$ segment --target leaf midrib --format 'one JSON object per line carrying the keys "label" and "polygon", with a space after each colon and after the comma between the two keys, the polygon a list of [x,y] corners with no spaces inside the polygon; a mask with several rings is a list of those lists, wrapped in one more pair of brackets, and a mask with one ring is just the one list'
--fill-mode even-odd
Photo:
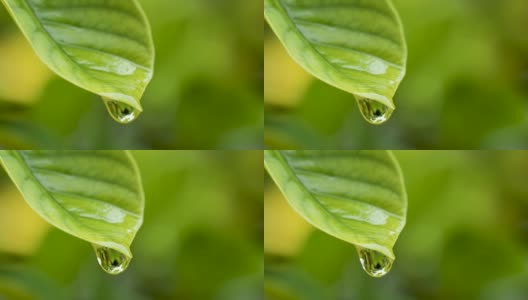
{"label": "leaf midrib", "polygon": [[[289,163],[288,159],[285,157],[283,155],[280,151],[274,149],[274,153],[276,153],[281,162],[286,166],[285,169],[293,180],[295,180],[303,189],[314,201],[319,206],[332,218],[342,225],[346,228],[350,229],[354,229],[342,221],[335,215],[331,212],[313,195],[309,189],[307,189],[300,179],[295,173],[292,166]],[[315,227],[319,228],[318,226]]]}
{"label": "leaf midrib", "polygon": [[[289,11],[289,7],[286,3],[285,5],[282,0],[271,0],[278,3],[278,7],[285,13],[287,17],[287,21],[294,30],[301,36],[303,40],[305,45],[312,49],[315,53],[333,69],[343,76],[347,75],[338,67],[340,66],[335,65],[326,58],[317,48],[312,45],[313,42],[304,35],[295,24],[295,23],[292,21],[298,19],[293,17]],[[391,65],[396,67],[401,70],[403,68],[398,64],[386,60],[386,59],[379,57],[369,53],[365,53],[370,56],[387,62]],[[351,49],[357,52],[364,53],[363,51],[359,51],[355,49]],[[376,35],[375,36],[384,38],[386,37]],[[358,31],[364,33],[368,32]],[[395,41],[389,40],[393,43]],[[399,47],[400,45],[396,43]],[[365,73],[369,74],[368,72]]]}
{"label": "leaf midrib", "polygon": [[[45,35],[47,39],[52,45],[53,49],[58,50],[62,55],[62,56],[76,66],[79,71],[93,80],[100,82],[98,78],[85,69],[85,67],[79,63],[62,48],[60,43],[54,39],[50,32],[43,26],[43,21],[37,14],[34,7],[26,0],[21,0],[23,4],[31,14],[38,22],[35,22],[40,29]],[[130,95],[119,87],[115,86],[113,88],[126,95]],[[120,56],[116,56],[136,65],[138,64],[127,59]],[[9,5],[5,5],[14,16],[15,12],[11,9]],[[139,99],[132,95],[137,105],[139,105]],[[2,0],[2,2],[6,3],[6,0]],[[100,52],[107,53],[99,50]],[[53,66],[52,69],[56,69]],[[17,20],[16,17],[13,19]],[[48,63],[47,65],[51,67]],[[117,98],[113,100],[118,100]],[[63,78],[65,77],[61,75]]]}
{"label": "leaf midrib", "polygon": [[[299,177],[295,172],[301,173],[305,173],[311,175],[321,175],[340,178],[346,180],[356,181],[357,182],[370,185],[374,187],[380,188],[389,192],[393,194],[394,196],[399,197],[401,196],[398,191],[390,187],[383,185],[381,185],[375,182],[362,179],[349,177],[341,175],[333,175],[326,173],[318,171],[313,170],[301,169],[294,167],[290,165],[288,159],[283,156],[282,159],[285,161],[292,172],[288,173],[293,174],[301,185],[311,194],[311,196],[317,200],[321,207],[325,208],[325,210],[333,215],[324,205],[317,197],[316,195],[324,195],[335,198],[340,198],[345,199],[363,204],[382,211],[400,220],[404,220],[404,216],[400,215],[399,213],[390,211],[386,208],[371,204],[367,201],[356,199],[350,199],[344,196],[335,194],[329,194],[319,191],[315,191],[306,187],[302,181]],[[364,158],[372,158],[369,156],[361,156]],[[339,220],[338,216],[334,217]],[[372,160],[377,162],[379,160]]]}
{"label": "leaf midrib", "polygon": [[27,1],[26,0],[22,0],[24,4],[24,5],[28,7],[28,9],[36,20],[38,20],[37,25],[46,35],[49,41],[50,41],[55,45],[54,48],[59,50],[63,55],[75,65],[85,74],[89,76],[93,79],[97,79],[89,73],[84,71],[84,67],[82,66],[73,59],[70,55],[65,52],[65,50],[58,46],[56,45],[60,44],[56,41],[54,39],[47,29],[43,26],[43,22],[36,13],[33,6]]}
{"label": "leaf midrib", "polygon": [[[80,220],[68,210],[58,201],[55,199],[51,193],[41,182],[35,175],[32,171],[30,165],[27,161],[24,156],[17,151],[12,151],[12,153],[18,157],[23,163],[24,169],[25,167],[27,171],[34,181],[38,183],[39,186],[41,191],[43,192],[59,206],[65,212],[74,220],[79,224],[91,230],[96,230]],[[52,223],[54,222],[49,222]]]}
{"label": "leaf midrib", "polygon": [[324,61],[332,68],[344,77],[345,74],[328,60],[321,52],[312,45],[310,41],[299,29],[293,22],[293,18],[290,13],[288,9],[288,6],[281,1],[283,0],[274,0],[287,16],[287,22],[290,23],[291,27],[301,36],[303,40],[305,45],[314,50],[320,58]]}
{"label": "leaf midrib", "polygon": [[[98,232],[98,230],[83,222],[82,218],[79,218],[73,214],[60,203],[62,202],[57,201],[53,195],[53,191],[47,189],[36,176],[33,172],[31,166],[22,154],[17,151],[11,151],[14,155],[20,159],[23,163],[24,168],[26,169],[28,174],[39,186],[40,190],[44,193],[66,213],[77,224],[91,231]],[[118,207],[125,212],[133,216],[137,216],[136,214],[122,208]],[[112,203],[105,202],[106,204],[113,205]],[[108,235],[99,233],[102,236],[106,236]],[[93,200],[99,201],[101,200],[94,199]],[[54,222],[48,221],[53,224]],[[109,238],[112,236],[108,236]]]}

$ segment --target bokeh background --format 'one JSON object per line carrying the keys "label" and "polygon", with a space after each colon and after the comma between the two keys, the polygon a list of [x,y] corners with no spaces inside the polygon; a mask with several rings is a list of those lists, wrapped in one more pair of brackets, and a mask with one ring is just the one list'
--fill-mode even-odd
{"label": "bokeh background", "polygon": [[52,74],[38,59],[4,8],[0,6],[0,148],[98,149],[262,149],[263,116],[262,5],[259,1],[233,0],[200,0],[186,1],[140,0],[151,24],[156,50],[156,61],[154,77],[142,100],[144,112],[137,121],[127,126],[117,124],[109,117],[102,101],[92,94],[74,86]]}
{"label": "bokeh background", "polygon": [[176,299],[181,300],[254,300],[262,299],[263,263],[263,241],[262,237],[263,211],[263,160],[262,151],[133,151],[142,175],[146,199],[144,223],[131,247],[134,256],[128,269],[118,276],[107,275],[98,265],[91,245],[50,226],[31,210],[4,172],[0,173],[0,299],[4,300],[120,300]]}
{"label": "bokeh background", "polygon": [[388,123],[378,127],[367,124],[361,117],[353,96],[314,79],[294,64],[267,25],[265,32],[265,139],[267,148],[342,149],[516,149],[528,147],[528,34],[528,2],[524,0],[393,0],[404,25],[409,51],[407,74],[395,97],[397,109]]}
{"label": "bokeh background", "polygon": [[362,270],[355,248],[351,245],[315,229],[294,213],[270,180],[266,177],[265,194],[265,300],[315,300],[319,299],[360,300],[445,300],[519,300],[528,299],[528,186],[526,180],[528,165],[528,151],[395,151],[405,178],[409,202],[407,223],[394,248],[396,259],[392,269],[386,276],[379,279],[371,278]]}

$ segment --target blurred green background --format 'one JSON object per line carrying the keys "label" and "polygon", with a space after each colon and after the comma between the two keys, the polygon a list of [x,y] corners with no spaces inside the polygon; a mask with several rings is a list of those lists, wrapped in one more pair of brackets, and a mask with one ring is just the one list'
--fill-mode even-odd
{"label": "blurred green background", "polygon": [[267,25],[265,32],[265,143],[268,148],[385,149],[515,149],[528,147],[528,34],[528,0],[393,0],[404,25],[409,51],[407,74],[395,97],[397,109],[388,123],[378,127],[367,124],[361,117],[353,96],[314,79],[292,63]]}
{"label": "blurred green background", "polygon": [[38,59],[4,8],[0,6],[0,148],[99,149],[262,149],[263,115],[262,92],[263,63],[262,36],[262,4],[257,1],[235,0],[202,0],[184,1],[140,0],[151,23],[156,50],[156,61],[154,77],[142,100],[144,112],[137,121],[127,126],[117,124],[109,117],[103,103],[99,98],[72,85],[52,74]]}
{"label": "blurred green background", "polygon": [[444,300],[519,300],[528,299],[528,187],[526,180],[528,165],[528,151],[396,151],[405,179],[409,202],[407,223],[394,249],[396,260],[390,273],[380,279],[371,278],[362,269],[354,246],[314,229],[294,213],[268,178],[265,187],[265,298],[271,300],[361,299],[370,300]]}
{"label": "blurred green background", "polygon": [[5,173],[0,174],[0,300],[34,299],[51,300],[119,300],[175,299],[254,300],[262,299],[263,261],[262,255],[263,159],[261,151],[133,151],[142,175],[146,199],[144,224],[132,245],[133,259],[128,269],[119,276],[106,275],[97,263],[95,254],[90,244],[67,234],[47,224],[29,208]]}

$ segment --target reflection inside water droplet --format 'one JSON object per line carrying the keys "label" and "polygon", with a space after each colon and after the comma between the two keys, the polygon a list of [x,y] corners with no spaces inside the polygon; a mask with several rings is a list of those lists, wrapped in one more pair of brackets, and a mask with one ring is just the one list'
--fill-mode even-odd
{"label": "reflection inside water droplet", "polygon": [[139,112],[131,106],[121,102],[110,100],[104,100],[104,101],[108,111],[111,116],[115,120],[120,123],[125,124],[129,123],[135,120],[139,116]]}
{"label": "reflection inside water droplet", "polygon": [[393,263],[392,259],[379,252],[369,249],[364,248],[357,246],[357,249],[361,264],[366,273],[373,277],[381,277],[385,275],[389,272],[391,268]]}
{"label": "reflection inside water droplet", "polygon": [[127,256],[120,252],[110,248],[98,246],[99,245],[93,245],[96,253],[98,263],[104,271],[112,275],[116,275],[121,273],[126,270],[130,262],[130,260]]}
{"label": "reflection inside water droplet", "polygon": [[387,121],[391,116],[394,110],[391,108],[385,105],[380,102],[367,98],[357,96],[357,102],[360,110],[365,120],[372,124],[378,125],[383,123]]}

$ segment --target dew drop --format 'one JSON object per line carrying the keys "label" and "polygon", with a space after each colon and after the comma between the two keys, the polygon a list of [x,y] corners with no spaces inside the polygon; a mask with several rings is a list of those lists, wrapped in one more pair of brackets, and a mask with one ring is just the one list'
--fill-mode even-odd
{"label": "dew drop", "polygon": [[391,108],[377,101],[371,99],[357,96],[357,101],[359,108],[362,114],[366,121],[372,124],[377,125],[381,124],[387,121],[391,116],[394,110]]}
{"label": "dew drop", "polygon": [[116,275],[121,273],[126,270],[130,262],[130,258],[129,258],[124,254],[116,250],[109,248],[96,245],[93,245],[96,253],[98,263],[105,272],[112,275]]}
{"label": "dew drop", "polygon": [[361,264],[365,272],[369,275],[376,278],[381,277],[385,275],[389,272],[391,268],[393,263],[392,259],[379,252],[369,249],[364,248],[357,246],[357,249]]}
{"label": "dew drop", "polygon": [[105,99],[104,101],[108,111],[112,118],[118,122],[122,124],[127,124],[137,119],[139,113],[136,109],[131,106],[121,102],[110,100]]}

